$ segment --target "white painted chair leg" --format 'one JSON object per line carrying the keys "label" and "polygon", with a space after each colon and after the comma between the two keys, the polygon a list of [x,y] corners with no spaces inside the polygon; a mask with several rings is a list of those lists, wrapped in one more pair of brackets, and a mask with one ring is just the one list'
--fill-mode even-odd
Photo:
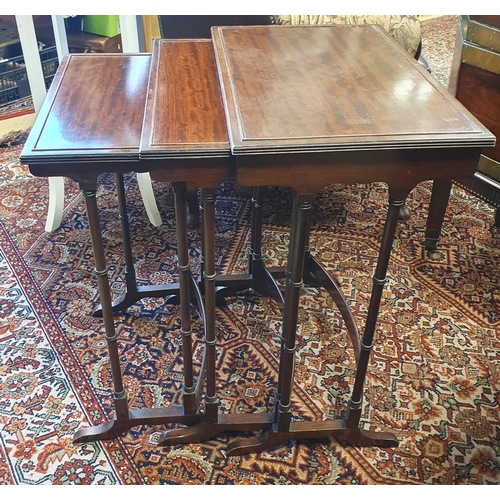
{"label": "white painted chair leg", "polygon": [[[16,15],[16,21],[26,68],[29,83],[31,90],[35,113],[38,114],[46,95],[46,87],[38,49],[38,44],[34,27],[33,18],[31,15]],[[61,223],[64,204],[64,180],[61,176],[56,178],[49,178],[49,204],[45,230],[51,232],[57,229]],[[58,43],[58,49],[59,61],[63,54],[59,49]],[[59,21],[53,15],[53,23]],[[61,26],[60,19],[58,26]]]}
{"label": "white painted chair leg", "polygon": [[[56,178],[49,178],[49,203],[46,223],[45,228],[45,232],[51,232],[59,228],[61,224],[64,205],[64,178],[58,177]],[[65,54],[69,53],[63,16],[51,16],[56,43],[59,63]]]}
{"label": "white painted chair leg", "polygon": [[147,214],[150,221],[156,228],[162,225],[162,221],[156,202],[151,180],[150,174],[146,172],[147,173],[137,173],[137,179],[140,191]]}
{"label": "white painted chair leg", "polygon": [[60,227],[64,205],[64,177],[49,177],[49,203],[46,223],[45,228],[45,232],[51,232]]}

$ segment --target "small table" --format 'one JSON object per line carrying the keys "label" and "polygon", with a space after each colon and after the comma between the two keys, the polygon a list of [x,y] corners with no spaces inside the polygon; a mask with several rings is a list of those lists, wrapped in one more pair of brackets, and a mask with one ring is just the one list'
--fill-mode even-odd
{"label": "small table", "polygon": [[[213,307],[205,305],[197,284],[189,269],[185,207],[182,196],[188,181],[211,191],[229,174],[229,146],[211,42],[202,43],[171,42],[168,58],[161,67],[165,73],[179,75],[179,82],[167,80],[162,90],[175,100],[183,98],[186,105],[167,114],[160,96],[147,102],[159,103],[160,131],[167,131],[174,150],[171,156],[163,155],[160,161],[141,161],[139,154],[145,105],[148,94],[151,60],[150,54],[94,54],[90,55],[70,54],[62,61],[47,97],[21,154],[21,161],[28,165],[32,174],[41,177],[66,176],[78,182],[85,199],[92,240],[101,307],[97,311],[103,318],[113,381],[115,416],[105,424],[82,429],[75,433],[74,442],[113,438],[135,426],[173,423],[191,425],[201,420],[199,410],[206,367],[206,355],[202,361],[201,374],[195,384],[192,365],[190,301],[196,300],[206,329],[213,331],[214,315],[203,311],[212,311]],[[144,297],[162,297],[171,295],[180,298],[184,375],[183,404],[169,407],[129,409],[121,371],[113,314]],[[138,287],[135,279],[122,174],[133,171],[142,172],[153,171],[155,179],[173,182],[176,195],[176,220],[178,243],[179,284]],[[125,270],[127,289],[124,295],[112,304],[105,256],[96,200],[96,192],[99,174],[116,173],[125,256]],[[193,81],[212,81],[201,90],[184,85]],[[214,228],[212,213],[206,216],[208,227]],[[215,128],[218,123],[215,135],[209,133]]]}
{"label": "small table", "polygon": [[[368,432],[359,428],[364,382],[399,209],[408,193],[420,181],[472,175],[483,147],[492,146],[495,138],[376,27],[310,27],[272,26],[214,28],[212,41],[156,40],[152,56],[115,54],[71,55],[64,58],[20,158],[35,176],[67,176],[79,183],[85,197],[113,380],[115,417],[106,424],[77,431],[75,442],[112,438],[136,425],[177,423],[189,426],[164,433],[160,445],[200,441],[225,430],[265,430],[257,439],[237,441],[228,447],[228,455],[268,449],[292,438],[334,436],[358,445],[396,446],[393,434]],[[389,207],[366,325],[361,339],[347,304],[335,282],[308,251],[308,231],[313,195],[326,184],[383,181],[389,185]],[[284,320],[275,411],[263,414],[220,415],[218,411],[215,365],[215,288],[230,291],[250,286],[276,297],[283,307]],[[342,314],[355,350],[357,373],[345,419],[321,422],[293,422],[291,402],[299,293],[301,285],[324,286],[333,297]],[[120,368],[113,313],[146,296],[171,296],[180,297],[184,366],[183,405],[166,408],[129,409]],[[179,284],[137,287],[128,231],[122,173],[150,171],[152,179],[174,183],[179,269]],[[224,178],[235,175],[238,183],[255,188],[249,272],[237,277],[215,276],[215,189]],[[271,185],[289,186],[295,190],[285,295],[274,282],[273,273],[262,264],[260,252],[261,212],[261,187]],[[127,292],[112,305],[95,196],[98,178],[104,172],[116,173],[126,262]],[[202,187],[202,281],[204,297],[190,271],[187,243],[185,192],[187,188]],[[193,299],[198,305],[205,327],[205,354],[200,376],[195,385],[192,370],[189,305]],[[198,409],[206,376],[205,413]]]}
{"label": "small table", "polygon": [[[231,149],[236,165],[236,180],[240,185],[257,187],[274,185],[292,187],[295,191],[287,269],[281,353],[274,422],[270,429],[258,437],[234,442],[228,447],[227,454],[240,454],[268,449],[291,439],[333,436],[357,445],[395,446],[398,442],[393,434],[365,431],[359,427],[364,383],[387,269],[399,211],[409,192],[421,181],[472,176],[482,148],[494,145],[494,136],[393,42],[383,30],[376,26],[337,27],[303,26],[217,27],[212,32],[228,124]],[[385,182],[389,187],[389,204],[364,332],[360,341],[356,326],[347,313],[348,307],[335,284],[308,250],[308,230],[313,197],[323,186],[333,183],[366,183]],[[327,421],[297,422],[292,419],[291,401],[300,288],[305,284],[322,285],[331,293],[343,315],[355,351],[357,367],[352,394],[343,419]]]}
{"label": "small table", "polygon": [[[249,288],[250,276],[246,275],[240,280],[233,280],[229,277],[217,275],[215,267],[215,212],[216,188],[224,179],[234,174],[230,157],[230,151],[225,117],[212,44],[210,40],[155,40],[153,46],[151,72],[140,151],[141,162],[150,169],[153,180],[173,182],[177,219],[177,238],[179,246],[186,241],[186,191],[201,187],[202,239],[202,281],[204,298],[206,370],[202,370],[206,377],[206,390],[203,414],[196,425],[167,431],[160,437],[159,446],[203,441],[224,431],[234,430],[250,431],[270,428],[274,413],[245,414],[220,414],[216,389],[216,338],[215,323],[216,289],[221,286],[232,290],[239,289],[242,280]],[[189,311],[188,277],[190,273],[187,257],[187,248],[180,247],[185,258],[178,257],[181,289],[181,310]],[[180,221],[183,229],[179,233]],[[183,326],[183,332],[188,333]]]}

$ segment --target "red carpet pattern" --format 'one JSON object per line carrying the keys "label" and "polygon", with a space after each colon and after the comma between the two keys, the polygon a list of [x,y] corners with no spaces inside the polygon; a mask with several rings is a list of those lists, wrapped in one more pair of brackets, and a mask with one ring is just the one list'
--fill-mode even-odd
{"label": "red carpet pattern", "polygon": [[[455,188],[446,216],[443,236],[437,251],[427,255],[421,245],[431,184],[420,184],[409,196],[410,219],[399,224],[380,315],[365,396],[363,427],[395,433],[400,442],[398,449],[356,448],[337,442],[291,442],[268,452],[226,459],[223,449],[242,434],[226,433],[204,443],[164,448],[155,447],[163,428],[138,427],[115,440],[73,445],[70,437],[81,426],[103,423],[112,413],[110,375],[102,323],[91,315],[98,298],[83,198],[70,180],[66,184],[66,203],[62,227],[51,234],[43,233],[47,181],[34,178],[18,162],[21,145],[2,149],[0,216],[1,253],[0,262],[0,367],[0,484],[500,484],[500,299],[500,231],[493,226],[493,209]],[[312,251],[337,279],[361,330],[364,324],[388,195],[383,184],[365,186],[331,186],[316,197],[311,238]],[[222,412],[254,412],[272,409],[277,375],[281,317],[274,301],[248,292],[229,298],[217,312],[219,401]],[[321,419],[342,417],[354,374],[354,359],[341,319],[331,299],[322,290],[303,290],[293,407],[296,419]],[[164,304],[161,299],[146,299],[115,319],[127,392],[133,407],[178,404],[181,390],[180,321],[177,306]],[[148,223],[134,177],[126,177],[134,257],[140,283],[159,283],[176,278],[173,196],[168,185],[155,184],[164,224],[158,229]],[[217,203],[217,265],[220,272],[239,272],[245,268],[250,209],[250,192],[229,182],[220,187]],[[266,188],[264,246],[268,265],[283,265],[287,248],[291,194],[287,189]],[[103,176],[98,198],[114,295],[123,291],[121,239],[113,176]],[[198,370],[202,352],[200,320],[195,321],[195,366]],[[189,232],[194,273],[199,252],[198,231]]]}
{"label": "red carpet pattern", "polygon": [[452,63],[452,56],[455,44],[455,35],[458,24],[458,16],[442,16],[421,22],[422,48],[422,53],[426,60],[431,70],[433,75],[443,86],[448,87],[449,80]]}
{"label": "red carpet pattern", "polygon": [[33,101],[31,96],[25,98],[19,99],[11,103],[0,106],[0,120],[2,120],[24,115],[25,114],[34,113]]}

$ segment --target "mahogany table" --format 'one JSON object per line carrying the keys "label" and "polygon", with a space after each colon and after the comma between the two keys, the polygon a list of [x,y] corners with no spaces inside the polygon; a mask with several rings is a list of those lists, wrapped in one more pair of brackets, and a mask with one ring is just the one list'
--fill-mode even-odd
{"label": "mahogany table", "polygon": [[[79,430],[74,437],[75,442],[112,438],[135,426],[145,424],[154,425],[172,423],[190,425],[199,421],[206,357],[202,361],[201,376],[194,382],[192,363],[190,301],[197,301],[205,329],[213,331],[214,317],[210,306],[208,315],[195,279],[191,276],[188,259],[185,208],[182,198],[187,180],[196,186],[213,190],[229,173],[229,144],[212,48],[209,41],[197,43],[172,41],[169,45],[168,59],[164,60],[160,70],[178,77],[165,82],[162,90],[174,103],[183,100],[183,106],[168,107],[168,113],[161,113],[159,127],[173,146],[162,145],[172,156],[164,155],[161,161],[141,162],[139,152],[150,71],[151,54],[122,55],[116,54],[68,55],[61,63],[43,106],[21,154],[21,161],[28,165],[33,176],[66,176],[78,182],[85,199],[92,240],[99,294],[114,388],[114,417],[105,424]],[[113,312],[122,309],[146,296],[172,296],[179,297],[181,305],[181,327],[184,373],[183,405],[156,408],[129,409],[121,372]],[[122,174],[129,171],[145,172],[147,167],[155,178],[174,183],[176,202],[176,226],[178,246],[179,284],[138,287],[135,279]],[[96,192],[99,175],[106,172],[116,173],[125,254],[127,291],[112,304],[105,256],[96,200]],[[165,109],[160,92],[154,102]],[[190,84],[204,81],[202,88]],[[207,215],[207,225],[213,228],[213,223]],[[196,162],[195,176],[193,158]]]}
{"label": "mahogany table", "polygon": [[[136,425],[179,423],[188,427],[165,432],[160,443],[165,445],[203,440],[227,429],[265,431],[259,438],[234,442],[227,451],[232,454],[263,450],[293,438],[335,436],[359,445],[395,446],[397,442],[392,434],[367,432],[359,428],[364,380],[399,209],[409,191],[421,180],[461,177],[473,174],[482,147],[493,145],[494,137],[392,42],[381,29],[374,27],[219,27],[212,32],[216,58],[210,41],[156,41],[152,55],[70,55],[63,61],[20,158],[38,176],[67,176],[78,182],[84,194],[92,237],[101,305],[113,377],[115,417],[106,424],[77,431],[75,441],[111,438]],[[389,207],[366,325],[361,340],[353,317],[337,286],[307,249],[309,217],[313,195],[327,183],[388,182],[390,196]],[[218,412],[215,365],[215,290],[228,293],[248,286],[275,297],[284,310],[279,379],[274,412],[255,415],[222,415]],[[326,287],[339,307],[354,347],[357,363],[357,375],[345,419],[321,422],[293,422],[291,403],[299,289],[303,284]],[[165,408],[129,409],[120,369],[113,314],[145,296],[180,297],[184,367],[184,404]],[[131,171],[150,171],[153,179],[174,183],[180,284],[137,287],[130,247],[122,174]],[[249,270],[242,276],[217,276],[215,271],[214,218],[215,188],[225,178],[234,174],[241,185],[255,187]],[[296,190],[284,297],[275,282],[273,271],[266,269],[261,260],[261,185],[286,185]],[[124,239],[127,292],[112,304],[95,197],[98,175],[106,172],[116,173]],[[202,187],[202,287],[190,273],[186,239],[185,188]],[[189,304],[194,299],[198,305],[205,327],[205,354],[200,377],[195,386],[192,370]],[[199,411],[201,394],[206,379],[205,411]]]}
{"label": "mahogany table", "polygon": [[[233,170],[227,167],[230,153],[225,117],[218,81],[214,53],[210,40],[179,41],[175,40],[155,40],[153,46],[151,72],[140,151],[141,160],[148,168],[154,181],[174,181],[174,191],[176,198],[176,210],[186,225],[186,191],[201,186],[202,242],[202,270],[205,323],[206,389],[204,405],[200,421],[193,426],[166,431],[159,440],[160,445],[203,441],[226,430],[256,430],[269,428],[273,420],[273,413],[245,414],[219,414],[216,390],[216,335],[215,324],[216,290],[221,287],[236,290],[253,285],[252,275],[222,277],[217,275],[215,267],[215,212],[216,188],[224,178],[234,174]],[[179,261],[181,291],[187,287],[188,279],[182,275],[189,272],[188,261]],[[189,310],[189,296],[185,295],[185,310]],[[185,241],[185,234],[178,235],[178,241]]]}
{"label": "mahogany table", "polygon": [[[240,454],[268,449],[291,439],[333,436],[357,445],[395,446],[397,442],[393,434],[365,431],[359,427],[364,382],[374,338],[375,327],[399,211],[408,193],[421,181],[473,176],[482,148],[494,145],[495,137],[397,45],[378,26],[338,27],[300,26],[216,27],[212,32],[228,125],[232,154],[235,160],[237,183],[247,186],[287,186],[295,190],[287,268],[281,353],[274,422],[271,428],[258,437],[234,442],[228,447],[227,454]],[[334,298],[346,319],[348,307],[335,284],[308,250],[308,230],[313,197],[324,186],[333,183],[369,183],[386,182],[389,187],[389,204],[364,332],[360,340],[354,321],[345,321],[357,359],[356,377],[344,419],[304,422],[294,421],[291,403],[300,288],[305,284],[324,285]]]}

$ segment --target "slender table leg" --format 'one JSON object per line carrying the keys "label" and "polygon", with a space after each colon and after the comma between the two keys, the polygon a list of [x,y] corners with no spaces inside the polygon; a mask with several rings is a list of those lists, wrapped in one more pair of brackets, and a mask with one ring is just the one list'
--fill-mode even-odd
{"label": "slender table leg", "polygon": [[206,384],[205,407],[204,415],[199,423],[190,427],[166,431],[160,439],[159,445],[168,446],[185,443],[205,441],[226,430],[257,430],[269,427],[273,417],[272,413],[220,415],[219,410],[219,403],[216,390],[216,326],[215,321],[216,281],[215,256],[215,189],[202,189],[201,194],[203,272],[205,316],[205,345],[206,367]]}
{"label": "slender table leg", "polygon": [[[187,230],[186,187],[186,183],[173,183],[173,187],[175,199],[176,227],[179,282],[180,293],[181,325],[183,359],[184,379],[183,399],[185,412],[189,414],[195,414],[197,410],[196,390],[193,379],[192,346],[191,309],[191,274],[189,262]],[[203,365],[200,374],[200,380],[203,379],[203,373],[204,369]]]}
{"label": "slender table leg", "polygon": [[236,292],[251,288],[263,296],[269,296],[275,299],[281,309],[283,305],[283,297],[278,285],[271,272],[264,264],[262,258],[262,244],[263,188],[259,187],[253,188],[252,203],[251,228],[251,239],[249,251],[249,255],[248,268],[246,273],[238,275],[226,275],[218,276],[216,280],[216,290],[218,296],[230,295]]}
{"label": "slender table leg", "polygon": [[[124,293],[112,303],[113,312],[123,311],[143,298],[148,297],[165,297],[167,301],[177,298],[179,294],[179,284],[169,284],[138,286],[135,271],[130,237],[130,233],[126,202],[123,174],[116,173],[115,177],[117,189],[117,195],[119,206],[119,217],[120,215],[125,261],[125,275],[126,289]],[[102,317],[102,310],[100,305],[94,309],[94,316],[98,317]]]}
{"label": "slender table leg", "polygon": [[[348,429],[358,428],[361,414],[363,388],[373,343],[374,335],[383,288],[387,280],[386,275],[400,209],[404,202],[406,195],[396,197],[390,193],[389,207],[374,277],[369,307],[363,337],[361,343],[361,350],[353,389],[346,413],[345,419]],[[362,435],[373,441],[374,446],[397,446],[397,442],[393,434],[379,433],[370,433],[360,430]],[[380,435],[380,439],[376,437]]]}
{"label": "slender table leg", "polygon": [[286,275],[285,307],[283,317],[283,329],[281,341],[280,366],[277,396],[277,409],[276,422],[278,432],[289,432],[291,419],[291,398],[293,383],[295,350],[295,346],[300,290],[303,286],[303,269],[306,244],[308,240],[308,215],[312,207],[313,196],[296,195],[292,215],[292,228],[289,245],[289,252]]}
{"label": "slender table leg", "polygon": [[206,390],[205,405],[205,421],[212,423],[217,422],[218,409],[218,399],[216,393],[216,337],[215,314],[215,282],[216,278],[215,261],[215,190],[202,190],[203,218],[203,224],[204,228],[203,237],[204,264],[203,279],[205,291],[205,312],[206,316],[205,339],[205,346],[207,358]]}
{"label": "slender table leg", "polygon": [[[254,188],[252,212],[251,247],[249,254],[248,272],[238,275],[230,275],[218,276],[216,282],[217,297],[221,297],[240,291],[251,288],[263,295],[273,297],[282,310],[284,300],[271,270],[267,269],[262,260],[261,250],[262,230],[262,188]],[[179,292],[179,284],[166,284],[138,286],[136,278],[131,243],[123,177],[123,174],[115,174],[125,258],[125,275],[126,289],[124,293],[111,304],[114,312],[123,311],[143,298],[148,297],[165,297],[166,301],[178,300]],[[93,313],[97,318],[102,316],[101,306],[97,306]],[[194,199],[192,195],[186,201],[190,206],[190,214],[193,210]],[[201,281],[200,286],[203,291],[204,285]],[[280,274],[280,270],[275,270],[276,275]]]}
{"label": "slender table leg", "polygon": [[399,213],[407,193],[391,193],[388,213],[383,235],[374,281],[366,325],[358,358],[356,376],[352,394],[347,410],[345,419],[328,421],[292,422],[291,403],[299,295],[303,275],[308,236],[308,214],[313,203],[310,196],[296,195],[294,203],[287,270],[283,331],[275,420],[271,428],[258,437],[238,440],[229,445],[226,451],[227,455],[238,455],[270,449],[290,440],[305,438],[317,439],[330,436],[345,440],[357,446],[373,446],[388,447],[397,446],[398,442],[393,434],[388,433],[365,431],[359,427],[363,389],[381,297]]}
{"label": "slender table leg", "polygon": [[105,336],[107,343],[113,383],[115,417],[104,424],[79,430],[74,434],[73,443],[113,438],[135,426],[146,424],[151,425],[156,425],[168,423],[178,423],[189,425],[196,423],[199,419],[199,415],[194,413],[187,413],[182,406],[138,409],[129,409],[121,371],[113,313],[108,275],[96,200],[96,186],[84,185],[82,189],[86,205],[91,235],[99,293],[105,329]]}
{"label": "slender table leg", "polygon": [[452,186],[452,181],[448,180],[434,180],[433,185],[426,229],[424,243],[426,250],[432,251],[436,249],[441,233],[442,226]]}

